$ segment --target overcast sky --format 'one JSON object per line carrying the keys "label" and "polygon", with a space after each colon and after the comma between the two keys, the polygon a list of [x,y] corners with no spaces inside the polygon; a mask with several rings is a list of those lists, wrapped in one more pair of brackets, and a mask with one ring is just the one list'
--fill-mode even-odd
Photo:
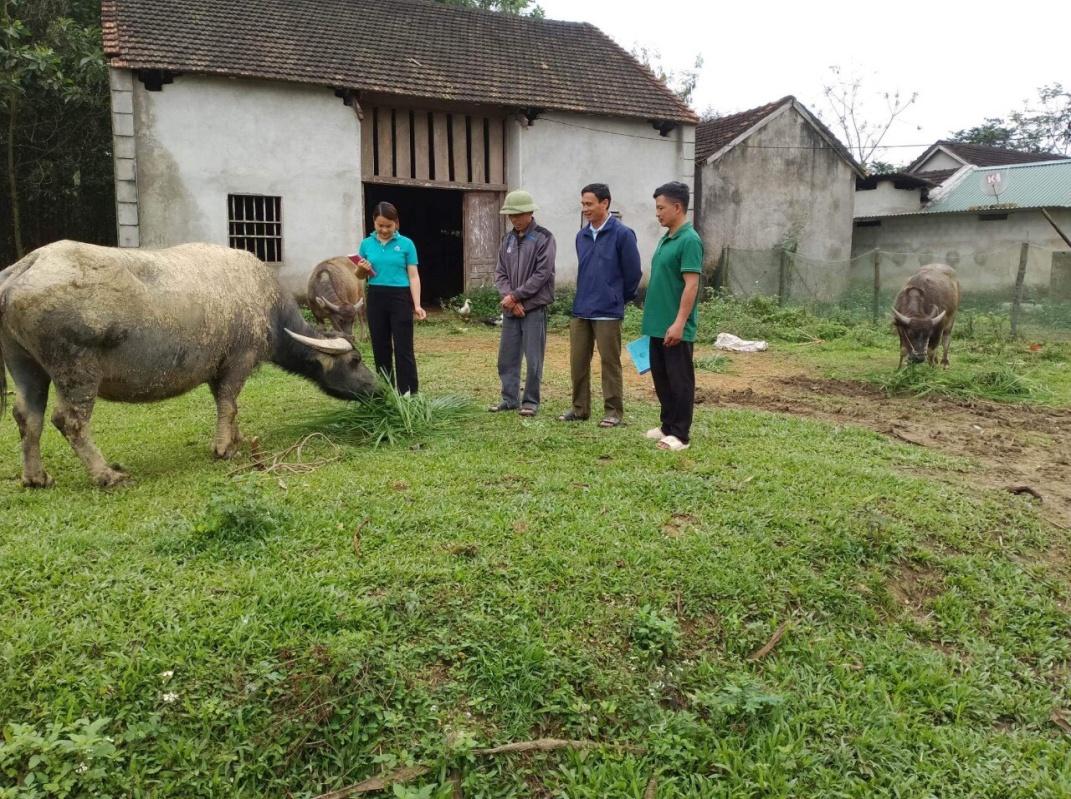
{"label": "overcast sky", "polygon": [[705,58],[693,103],[701,111],[710,107],[724,114],[749,109],[792,94],[831,123],[822,92],[833,64],[861,75],[872,94],[864,99],[879,117],[885,106],[878,92],[899,90],[906,97],[917,91],[918,101],[902,115],[883,141],[889,145],[908,145],[885,150],[874,157],[900,165],[909,162],[929,144],[955,131],[981,124],[985,118],[1002,116],[1037,97],[1037,87],[1057,82],[1071,87],[1071,57],[1066,39],[1067,5],[1049,0],[1028,4],[972,4],[911,0],[894,3],[842,2],[806,3],[777,0],[747,0],[733,4],[699,0],[657,2],[629,0],[538,0],[550,19],[593,22],[628,50],[638,44],[660,51],[666,70],[689,69],[698,53]]}

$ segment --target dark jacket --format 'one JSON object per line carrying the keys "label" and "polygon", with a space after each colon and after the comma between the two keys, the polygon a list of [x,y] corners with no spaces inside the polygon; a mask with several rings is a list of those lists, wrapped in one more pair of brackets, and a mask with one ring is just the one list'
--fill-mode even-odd
{"label": "dark jacket", "polygon": [[635,299],[642,274],[640,257],[635,232],[612,216],[595,238],[590,225],[586,225],[577,233],[576,246],[578,261],[577,287],[572,312],[573,317],[591,319],[598,318],[623,319],[625,304]]}
{"label": "dark jacket", "polygon": [[554,300],[554,282],[556,243],[552,233],[539,225],[533,220],[523,235],[518,237],[516,231],[511,229],[501,242],[495,273],[495,282],[502,298],[511,293],[521,304],[526,312],[548,305]]}

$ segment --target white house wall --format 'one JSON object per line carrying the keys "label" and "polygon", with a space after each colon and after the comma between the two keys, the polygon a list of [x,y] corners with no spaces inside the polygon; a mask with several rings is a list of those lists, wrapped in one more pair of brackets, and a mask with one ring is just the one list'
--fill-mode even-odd
{"label": "white house wall", "polygon": [[227,194],[261,194],[281,197],[284,260],[279,269],[280,280],[290,291],[301,292],[311,268],[323,258],[355,251],[361,232],[360,128],[353,110],[326,88],[264,81],[181,75],[158,92],[148,92],[138,80],[133,81],[140,245],[154,249],[194,241],[229,244]]}
{"label": "white house wall", "polygon": [[575,236],[581,225],[580,190],[584,185],[595,182],[607,183],[613,196],[611,208],[621,212],[623,222],[636,232],[645,276],[658,240],[664,231],[655,220],[653,192],[660,184],[679,180],[694,188],[694,125],[680,126],[662,138],[648,121],[552,112],[538,118],[531,127],[512,122],[508,129],[508,188],[529,190],[541,209],[536,215],[537,221],[553,233],[558,243],[556,274],[558,284],[575,283],[577,272]]}
{"label": "white house wall", "polygon": [[854,196],[854,217],[861,218],[889,214],[911,212],[919,209],[922,203],[921,194],[921,189],[896,189],[893,181],[881,181],[874,189],[857,190]]}
{"label": "white house wall", "polygon": [[[1031,244],[1025,281],[1028,285],[1044,287],[1049,285],[1051,273],[1051,255],[1053,250],[1067,250],[1066,246],[1039,211],[1011,212],[1006,220],[981,221],[976,213],[950,214],[926,214],[883,218],[880,226],[858,227],[854,230],[853,256],[860,258],[878,248],[882,253],[882,279],[888,286],[900,283],[921,263],[946,262],[956,268],[964,291],[1010,291],[1014,283],[1020,255],[1020,245],[1024,242]],[[1063,230],[1071,230],[1071,209],[1052,209],[1052,216]]]}
{"label": "white house wall", "polygon": [[[796,235],[799,256],[819,262],[830,262],[829,269],[837,272],[823,275],[825,291],[835,293],[847,283],[847,263],[851,247],[856,173],[838,153],[829,147],[808,122],[790,108],[711,164],[701,165],[702,195],[701,232],[707,245],[708,268],[713,268],[724,245],[737,250],[769,251],[779,247],[784,238]],[[754,281],[741,271],[737,278],[748,285]],[[777,291],[775,284],[763,287],[763,291]]]}
{"label": "white house wall", "polygon": [[963,166],[962,162],[943,152],[938,150],[933,153],[928,159],[912,171],[919,172],[958,169]]}

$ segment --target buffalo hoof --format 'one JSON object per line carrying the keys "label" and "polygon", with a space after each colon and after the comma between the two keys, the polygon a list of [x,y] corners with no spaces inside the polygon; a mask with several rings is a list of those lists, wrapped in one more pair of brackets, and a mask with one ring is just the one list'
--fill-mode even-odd
{"label": "buffalo hoof", "polygon": [[124,484],[130,481],[129,475],[114,468],[108,468],[94,478],[96,485],[103,488],[108,488]]}
{"label": "buffalo hoof", "polygon": [[213,448],[213,458],[217,460],[230,460],[237,456],[238,452],[238,447],[236,441],[223,449]]}
{"label": "buffalo hoof", "polygon": [[22,486],[26,488],[48,488],[54,486],[55,482],[53,478],[46,473],[43,472],[35,476],[30,476],[24,475],[21,481]]}

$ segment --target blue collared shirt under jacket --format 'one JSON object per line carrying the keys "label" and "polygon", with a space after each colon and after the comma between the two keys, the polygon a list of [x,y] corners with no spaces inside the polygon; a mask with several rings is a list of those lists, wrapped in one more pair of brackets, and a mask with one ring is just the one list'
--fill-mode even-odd
{"label": "blue collared shirt under jacket", "polygon": [[611,215],[596,237],[589,223],[577,233],[576,246],[578,261],[577,288],[572,311],[572,317],[587,319],[623,319],[625,304],[635,299],[642,274],[641,262],[635,232]]}

